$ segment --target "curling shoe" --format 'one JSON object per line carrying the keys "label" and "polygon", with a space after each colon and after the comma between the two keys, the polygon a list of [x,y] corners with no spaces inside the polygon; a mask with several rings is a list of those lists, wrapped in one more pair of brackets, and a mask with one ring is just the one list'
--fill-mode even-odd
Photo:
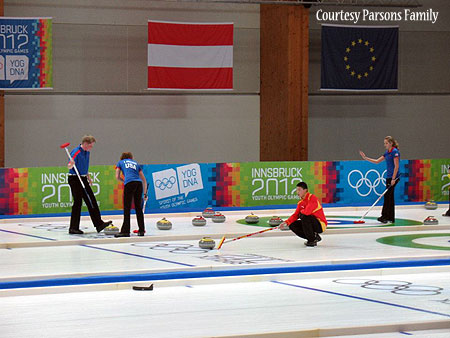
{"label": "curling shoe", "polygon": [[112,221],[107,221],[109,222],[104,222],[99,226],[96,227],[97,232],[99,233],[103,230],[108,226],[112,224]]}
{"label": "curling shoe", "polygon": [[304,243],[305,245],[305,246],[309,247],[313,247],[317,246],[317,242],[315,241],[308,241]]}
{"label": "curling shoe", "polygon": [[119,234],[115,234],[114,237],[117,238],[126,237],[130,237],[130,234],[128,233],[117,233]]}
{"label": "curling shoe", "polygon": [[69,234],[84,234],[84,232],[79,229],[69,229]]}
{"label": "curling shoe", "polygon": [[378,221],[382,223],[386,224],[388,221],[382,217],[378,217],[380,218],[377,218],[377,222]]}

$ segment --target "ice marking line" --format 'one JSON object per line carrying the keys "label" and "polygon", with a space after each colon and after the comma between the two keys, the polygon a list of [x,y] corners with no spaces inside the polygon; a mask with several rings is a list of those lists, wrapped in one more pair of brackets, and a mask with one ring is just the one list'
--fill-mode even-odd
{"label": "ice marking line", "polygon": [[94,249],[101,250],[109,252],[117,253],[132,256],[142,258],[159,261],[169,263],[185,266],[190,267],[195,267],[195,265],[188,264],[157,258],[152,257],[143,255],[135,254],[127,252],[109,249],[83,244],[79,245],[81,246]]}
{"label": "ice marking line", "polygon": [[20,235],[31,237],[35,238],[48,240],[52,241],[56,241],[56,239],[50,238],[39,236],[27,234],[13,231],[9,230],[0,229],[0,231],[4,232],[9,233]]}
{"label": "ice marking line", "polygon": [[[44,287],[67,285],[81,285],[92,284],[115,283],[143,281],[174,280],[197,278],[244,276],[276,274],[328,271],[356,270],[365,269],[388,268],[403,266],[433,266],[450,265],[450,260],[441,260],[419,261],[419,265],[417,261],[395,262],[375,262],[376,264],[366,263],[311,266],[276,267],[262,268],[225,269],[193,271],[187,270],[159,273],[149,273],[133,275],[95,276],[72,278],[63,278],[39,280],[27,280],[8,282],[0,282],[0,289]],[[103,250],[102,248],[96,248]]]}
{"label": "ice marking line", "polygon": [[288,283],[279,281],[271,281],[274,283],[283,285],[290,286],[303,289],[325,293],[333,295],[341,296],[354,299],[366,301],[374,303],[386,305],[400,308],[410,310],[432,314],[438,315],[450,318],[450,314],[448,314],[432,311],[422,309],[398,304],[381,301],[363,297],[350,295],[342,293],[331,291],[325,290],[309,287]]}

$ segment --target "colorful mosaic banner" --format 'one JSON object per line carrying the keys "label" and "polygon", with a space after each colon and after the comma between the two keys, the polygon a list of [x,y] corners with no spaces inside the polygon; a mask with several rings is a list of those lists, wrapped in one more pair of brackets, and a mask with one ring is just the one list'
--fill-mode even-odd
{"label": "colorful mosaic banner", "polygon": [[10,18],[2,17],[0,20],[0,89],[6,90],[11,89],[51,89],[53,85],[52,82],[52,22],[51,18]]}
{"label": "colorful mosaic banner", "polygon": [[[62,167],[44,167],[40,168],[0,169],[0,214],[16,215],[39,214],[66,213],[71,211],[72,201],[72,197],[67,180],[68,173],[66,168]],[[93,182],[92,189],[100,207],[103,210],[110,210],[121,209],[123,205],[122,199],[123,191],[123,187],[115,178],[115,171],[114,166],[91,166],[90,173]]]}
{"label": "colorful mosaic banner", "polygon": [[[296,183],[305,181],[311,191],[325,204],[346,205],[371,205],[385,190],[386,169],[384,164],[375,165],[365,161],[339,161],[337,162],[260,162],[238,163],[200,163],[168,165],[144,165],[143,170],[149,184],[149,198],[145,212],[182,211],[202,210],[207,207],[260,207],[286,205],[295,205],[298,201],[295,191]],[[71,211],[72,200],[70,189],[67,183],[67,169],[63,167],[46,167],[42,168],[22,168],[0,169],[0,214],[6,215],[67,213]],[[450,164],[450,159],[431,160],[400,160],[401,179],[395,190],[395,196],[397,203],[436,201],[447,201],[449,197],[450,177],[447,171]],[[102,211],[121,210],[123,206],[123,184],[116,181],[114,166],[91,166],[90,171],[93,182],[92,188]]]}
{"label": "colorful mosaic banner", "polygon": [[450,179],[448,172],[448,168],[450,168],[450,159],[434,159],[432,160],[410,160],[406,166],[406,175],[408,178],[408,183],[406,184],[404,194],[407,201],[426,201],[430,200],[439,201],[444,201],[449,199]]}

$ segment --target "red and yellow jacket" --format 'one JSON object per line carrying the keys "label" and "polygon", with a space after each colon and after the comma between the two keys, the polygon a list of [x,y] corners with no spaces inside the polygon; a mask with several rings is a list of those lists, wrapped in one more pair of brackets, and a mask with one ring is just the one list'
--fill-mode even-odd
{"label": "red and yellow jacket", "polygon": [[289,225],[295,221],[299,218],[300,214],[307,215],[312,215],[316,217],[319,221],[322,227],[323,232],[327,226],[327,221],[322,208],[321,204],[316,196],[308,192],[307,192],[303,199],[299,201],[296,209],[293,215],[289,217],[285,222]]}

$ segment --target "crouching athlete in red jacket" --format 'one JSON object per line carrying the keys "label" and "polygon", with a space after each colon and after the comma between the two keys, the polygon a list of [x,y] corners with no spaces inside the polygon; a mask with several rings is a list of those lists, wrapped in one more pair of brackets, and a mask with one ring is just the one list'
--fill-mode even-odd
{"label": "crouching athlete in red jacket", "polygon": [[297,205],[296,212],[280,225],[280,227],[287,225],[297,236],[307,239],[306,246],[313,247],[321,240],[319,233],[321,233],[327,228],[327,222],[321,204],[316,196],[308,192],[308,186],[304,181],[297,184],[296,190],[300,200]]}

